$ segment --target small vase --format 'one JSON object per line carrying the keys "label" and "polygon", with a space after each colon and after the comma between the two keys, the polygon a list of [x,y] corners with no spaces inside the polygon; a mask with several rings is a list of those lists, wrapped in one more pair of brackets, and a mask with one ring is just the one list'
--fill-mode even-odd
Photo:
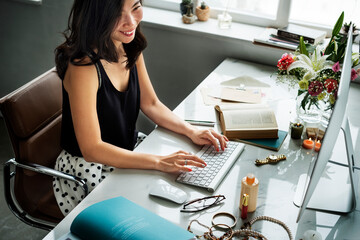
{"label": "small vase", "polygon": [[329,96],[327,96],[320,101],[316,96],[310,96],[308,92],[304,92],[296,97],[296,105],[297,117],[303,121],[308,124],[321,126],[326,128],[328,124],[331,117],[333,105],[330,104]]}
{"label": "small vase", "polygon": [[303,94],[297,96],[296,101],[296,106],[297,114],[298,118],[308,124],[316,124],[320,123],[322,117],[323,107],[322,101],[319,101],[312,97],[307,93],[303,93]]}
{"label": "small vase", "polygon": [[196,18],[194,14],[190,14],[192,15],[187,16],[189,15],[183,15],[182,19],[183,23],[187,24],[191,24],[195,22]]}
{"label": "small vase", "polygon": [[320,121],[321,125],[325,128],[327,127],[331,117],[332,113],[332,108],[330,104],[328,98],[323,104],[322,112],[321,116],[321,120]]}
{"label": "small vase", "polygon": [[218,25],[220,29],[229,29],[231,28],[232,18],[226,11],[223,13],[218,15]]}
{"label": "small vase", "polygon": [[199,21],[207,21],[210,15],[210,8],[208,6],[204,9],[200,9],[202,8],[199,6],[198,6],[196,8],[196,15]]}

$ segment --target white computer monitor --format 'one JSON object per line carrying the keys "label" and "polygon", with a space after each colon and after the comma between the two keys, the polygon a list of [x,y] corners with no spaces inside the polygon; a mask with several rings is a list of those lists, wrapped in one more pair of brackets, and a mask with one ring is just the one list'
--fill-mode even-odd
{"label": "white computer monitor", "polygon": [[[329,123],[326,129],[320,150],[317,155],[307,174],[300,176],[294,200],[294,204],[300,208],[297,219],[298,223],[306,208],[322,211],[340,213],[347,213],[353,211],[356,205],[357,193],[355,190],[359,180],[355,179],[357,175],[353,174],[354,170],[355,159],[350,132],[348,120],[345,114],[346,110],[351,79],[352,59],[351,61],[353,39],[352,34],[352,25],[349,31],[339,86],[337,99],[330,118]],[[337,144],[337,139],[341,133],[344,140]],[[335,154],[340,150],[344,154]],[[333,156],[338,159],[332,159]],[[347,158],[347,161],[342,161]]]}

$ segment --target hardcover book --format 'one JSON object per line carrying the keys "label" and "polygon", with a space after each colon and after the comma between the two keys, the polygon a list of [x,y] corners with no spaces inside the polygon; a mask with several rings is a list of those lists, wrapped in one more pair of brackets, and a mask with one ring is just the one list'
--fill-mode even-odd
{"label": "hardcover book", "polygon": [[278,138],[278,127],[275,115],[272,109],[268,106],[264,104],[235,104],[233,105],[216,105],[215,109],[218,113],[221,129],[224,135],[228,138],[232,140],[241,139],[253,139],[274,138]]}
{"label": "hardcover book", "polygon": [[296,25],[290,25],[286,27],[278,29],[276,34],[280,37],[285,38],[291,40],[299,41],[301,35],[305,39],[303,40],[307,41],[312,44],[316,44],[320,42],[325,39],[326,33],[325,31],[318,30],[310,28],[300,26]]}
{"label": "hardcover book", "polygon": [[242,142],[243,143],[252,145],[263,148],[269,149],[274,151],[278,151],[279,150],[287,135],[287,132],[282,130],[278,130],[278,138],[270,139],[237,139],[236,141]]}
{"label": "hardcover book", "polygon": [[293,41],[285,40],[284,39],[286,38],[280,39],[277,35],[277,29],[273,28],[266,28],[264,32],[253,40],[253,43],[259,45],[272,47],[279,48],[286,50],[296,51],[298,44]]}

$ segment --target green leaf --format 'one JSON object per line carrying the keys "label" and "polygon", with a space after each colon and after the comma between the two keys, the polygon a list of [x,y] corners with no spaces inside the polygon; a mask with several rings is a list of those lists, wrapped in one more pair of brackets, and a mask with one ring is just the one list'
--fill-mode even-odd
{"label": "green leaf", "polygon": [[344,18],[344,11],[343,11],[337,21],[334,27],[332,32],[332,36],[337,36],[335,35],[339,34],[340,31],[342,27]]}
{"label": "green leaf", "polygon": [[309,57],[309,54],[307,50],[306,46],[304,42],[303,36],[301,36],[300,39],[299,47],[300,49],[300,54],[303,54]]}
{"label": "green leaf", "polygon": [[308,101],[309,96],[310,96],[308,92],[307,92],[301,102],[301,105],[302,109],[306,111],[306,108],[305,108]]}
{"label": "green leaf", "polygon": [[[330,42],[328,46],[325,50],[324,54],[326,55],[330,55],[335,49],[335,44],[332,40],[332,42]],[[329,56],[328,60],[330,58]]]}
{"label": "green leaf", "polygon": [[298,96],[299,96],[304,93],[308,91],[306,90],[298,89]]}
{"label": "green leaf", "polygon": [[333,51],[328,49],[331,47],[330,46],[334,43],[333,42],[334,37],[338,35],[342,27],[344,18],[344,10],[339,17],[333,29],[331,38],[328,45],[327,46],[325,50],[325,54],[328,55]]}

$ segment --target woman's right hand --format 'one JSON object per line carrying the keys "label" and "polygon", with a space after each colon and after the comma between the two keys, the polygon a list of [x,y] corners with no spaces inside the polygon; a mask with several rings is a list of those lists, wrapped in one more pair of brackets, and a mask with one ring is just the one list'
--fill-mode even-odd
{"label": "woman's right hand", "polygon": [[160,158],[157,165],[157,170],[159,170],[163,172],[189,172],[193,170],[187,166],[192,166],[204,168],[206,165],[205,161],[204,161],[195,155],[191,153],[183,151],[179,151],[172,154],[165,156],[160,156]]}

